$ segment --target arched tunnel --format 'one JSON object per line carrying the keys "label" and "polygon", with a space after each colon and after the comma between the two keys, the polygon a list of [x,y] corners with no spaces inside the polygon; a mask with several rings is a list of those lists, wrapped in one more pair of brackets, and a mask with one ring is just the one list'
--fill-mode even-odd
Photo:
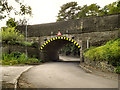
{"label": "arched tunnel", "polygon": [[41,60],[46,61],[55,61],[59,60],[59,53],[58,53],[60,49],[66,45],[67,44],[74,43],[79,49],[80,47],[80,45],[75,41],[69,38],[65,37],[55,37],[47,41],[42,45],[40,49],[41,53],[40,57],[41,55],[40,59],[41,57]]}

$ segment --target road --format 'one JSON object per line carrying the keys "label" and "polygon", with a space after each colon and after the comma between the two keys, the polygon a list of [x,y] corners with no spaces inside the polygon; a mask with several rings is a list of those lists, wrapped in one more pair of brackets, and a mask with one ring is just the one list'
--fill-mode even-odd
{"label": "road", "polygon": [[[28,86],[26,86],[25,85],[25,83],[29,84],[29,86],[30,87],[33,88],[117,88],[118,86],[118,81],[104,78],[104,77],[99,76],[89,73],[84,72],[78,65],[79,65],[79,61],[78,63],[76,62],[72,63],[74,62],[48,62],[50,63],[45,63],[41,65],[36,66],[32,68],[26,72],[22,75],[19,81],[19,85],[20,87],[28,87]],[[24,81],[24,82],[22,81],[23,79]]]}
{"label": "road", "polygon": [[59,59],[62,61],[80,61],[80,58],[69,56],[65,56],[59,55]]}

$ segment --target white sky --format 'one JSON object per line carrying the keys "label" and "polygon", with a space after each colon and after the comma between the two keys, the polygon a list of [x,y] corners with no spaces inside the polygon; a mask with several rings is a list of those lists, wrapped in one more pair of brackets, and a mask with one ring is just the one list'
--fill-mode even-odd
{"label": "white sky", "polygon": [[[99,5],[102,7],[104,7],[104,6],[113,2],[118,1],[116,0],[21,0],[19,1],[24,1],[25,4],[26,2],[26,4],[31,6],[33,14],[33,17],[30,18],[28,24],[37,24],[46,23],[55,22],[57,18],[56,16],[57,16],[60,9],[60,5],[61,6],[66,3],[69,2],[74,1],[78,2],[78,5],[81,6],[85,5],[85,4],[89,5],[94,3],[98,3],[96,4]],[[15,0],[11,0],[11,3],[15,6],[13,1]],[[5,20],[4,23],[1,24],[3,25],[5,24]]]}
{"label": "white sky", "polygon": [[82,6],[86,4],[89,5],[95,3],[96,3],[102,7],[103,7],[108,4],[113,2],[117,0],[25,0],[23,1],[32,7],[33,16],[32,20],[31,18],[29,24],[37,24],[46,23],[55,22],[57,18],[56,16],[57,16],[60,9],[60,5],[61,6],[66,3],[69,2],[74,1],[78,2],[78,5]]}

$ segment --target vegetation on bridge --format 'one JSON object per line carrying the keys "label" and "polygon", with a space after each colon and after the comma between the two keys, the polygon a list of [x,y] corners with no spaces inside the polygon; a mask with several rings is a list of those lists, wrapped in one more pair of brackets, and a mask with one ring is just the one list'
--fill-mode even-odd
{"label": "vegetation on bridge", "polygon": [[92,47],[86,50],[85,50],[84,54],[85,58],[90,59],[88,60],[102,61],[107,61],[109,65],[110,64],[118,68],[115,70],[117,73],[120,73],[120,38],[117,39],[115,39],[108,42],[104,45],[99,47]]}

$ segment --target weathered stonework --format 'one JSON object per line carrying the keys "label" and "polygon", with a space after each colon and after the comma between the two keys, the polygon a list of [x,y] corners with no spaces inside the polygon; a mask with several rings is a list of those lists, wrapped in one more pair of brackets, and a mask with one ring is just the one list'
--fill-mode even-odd
{"label": "weathered stonework", "polygon": [[[88,17],[75,20],[64,21],[52,23],[45,24],[29,25],[27,26],[28,30],[28,35],[26,36],[33,37],[47,36],[51,35],[51,31],[52,33],[52,35],[56,35],[58,32],[58,30],[60,30],[62,34],[79,34],[83,33],[98,32],[108,31],[117,30],[119,27],[120,29],[120,14],[115,14],[111,15],[103,16],[92,17]],[[25,33],[26,26],[17,26],[19,27],[15,27],[23,33]],[[82,23],[84,24],[81,24]]]}
{"label": "weathered stonework", "polygon": [[[50,58],[49,53],[53,50],[54,52],[58,52],[58,49],[63,48],[59,45],[59,41],[58,43],[53,43],[51,44],[55,44],[54,47],[52,45],[44,51],[40,51],[41,44],[42,45],[45,41],[46,38],[47,40],[57,35],[59,29],[63,36],[64,35],[70,38],[74,37],[74,40],[79,43],[81,47],[80,52],[80,60],[83,61],[84,61],[83,52],[83,50],[87,48],[89,45],[89,47],[94,46],[99,46],[104,44],[108,41],[112,39],[114,39],[120,37],[120,14],[114,14],[112,15],[103,16],[93,17],[88,17],[75,20],[64,21],[52,23],[44,24],[32,25],[28,25],[27,28],[28,28],[27,33],[28,38],[31,37],[37,37],[40,39],[38,40],[37,40],[39,44],[39,48],[38,49],[40,57],[40,58],[45,56],[46,60]],[[25,34],[25,28],[26,26],[18,26],[17,29],[21,31],[21,32]],[[52,57],[55,57],[51,59],[57,59],[58,56],[55,56],[59,54],[57,54],[53,53]],[[63,44],[64,46],[64,43],[60,43]],[[88,41],[88,45],[87,43]],[[55,47],[56,49],[55,51]],[[42,55],[44,56],[41,56]]]}
{"label": "weathered stonework", "polygon": [[107,63],[109,62],[105,61],[97,61],[89,60],[85,58],[84,61],[85,64],[91,66],[95,68],[98,68],[102,70],[103,71],[114,72],[115,68],[115,67]]}

